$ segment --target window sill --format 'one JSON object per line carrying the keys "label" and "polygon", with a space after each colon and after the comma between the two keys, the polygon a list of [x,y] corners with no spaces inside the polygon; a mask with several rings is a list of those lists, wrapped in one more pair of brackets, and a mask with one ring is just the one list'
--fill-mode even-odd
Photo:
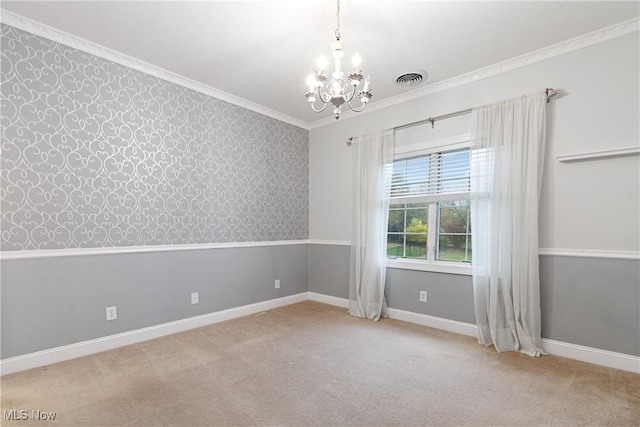
{"label": "window sill", "polygon": [[472,269],[470,265],[461,265],[460,263],[450,262],[433,262],[429,263],[425,261],[398,258],[396,259],[386,259],[386,267],[389,268],[413,270],[433,272],[463,275],[472,275]]}

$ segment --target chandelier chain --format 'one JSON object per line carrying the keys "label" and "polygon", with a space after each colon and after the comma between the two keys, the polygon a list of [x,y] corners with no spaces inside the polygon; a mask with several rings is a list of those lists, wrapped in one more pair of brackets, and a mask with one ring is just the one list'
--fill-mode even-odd
{"label": "chandelier chain", "polygon": [[339,40],[341,39],[340,28],[340,0],[337,0],[337,9],[336,15],[337,27],[335,33],[336,40],[340,41]]}

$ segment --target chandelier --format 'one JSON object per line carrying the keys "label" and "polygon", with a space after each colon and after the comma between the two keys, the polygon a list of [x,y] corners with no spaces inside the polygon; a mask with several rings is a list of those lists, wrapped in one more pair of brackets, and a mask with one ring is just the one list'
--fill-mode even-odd
{"label": "chandelier", "polygon": [[[334,106],[333,113],[336,120],[340,117],[342,105],[346,103],[352,111],[359,112],[363,110],[372,96],[369,76],[365,78],[360,68],[361,58],[357,52],[352,59],[353,71],[346,75],[341,69],[344,52],[344,44],[341,40],[340,29],[340,1],[337,0],[337,11],[336,15],[337,27],[335,31],[336,41],[330,44],[332,51],[332,57],[334,61],[334,69],[329,77],[325,71],[328,64],[323,54],[317,61],[315,72],[309,75],[307,79],[308,90],[304,95],[313,110],[318,113],[323,111],[330,102]],[[364,83],[362,89],[356,93],[360,101],[358,106],[352,105],[357,89],[364,77]],[[322,106],[316,107],[316,101],[320,101]]]}

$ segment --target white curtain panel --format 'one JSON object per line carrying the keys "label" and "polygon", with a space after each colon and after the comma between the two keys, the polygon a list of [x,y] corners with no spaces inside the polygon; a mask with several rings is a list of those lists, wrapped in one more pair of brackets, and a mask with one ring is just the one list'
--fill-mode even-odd
{"label": "white curtain panel", "polygon": [[538,245],[538,212],[545,148],[546,105],[547,97],[545,91],[473,109],[472,115],[475,131],[475,139],[471,158],[471,217],[473,258],[472,265],[476,316],[480,343],[486,346],[493,345],[498,352],[517,351],[533,356],[542,355]]}
{"label": "white curtain panel", "polygon": [[352,193],[351,197],[352,203],[350,278],[350,300],[349,311],[352,315],[369,319],[377,320],[381,317],[387,317],[387,308],[384,295],[386,272],[385,262],[386,258],[386,242],[394,144],[394,131],[386,131],[379,134],[363,136],[352,142],[352,174],[351,179]]}

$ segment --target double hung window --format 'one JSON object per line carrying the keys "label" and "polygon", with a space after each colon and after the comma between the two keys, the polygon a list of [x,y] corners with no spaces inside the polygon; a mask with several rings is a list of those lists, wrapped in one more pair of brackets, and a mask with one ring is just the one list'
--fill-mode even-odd
{"label": "double hung window", "polygon": [[468,266],[472,258],[469,198],[470,188],[470,152],[468,142],[446,148],[405,152],[396,155],[393,165],[387,243],[387,256],[392,260],[410,260],[432,265],[456,263],[460,266]]}

